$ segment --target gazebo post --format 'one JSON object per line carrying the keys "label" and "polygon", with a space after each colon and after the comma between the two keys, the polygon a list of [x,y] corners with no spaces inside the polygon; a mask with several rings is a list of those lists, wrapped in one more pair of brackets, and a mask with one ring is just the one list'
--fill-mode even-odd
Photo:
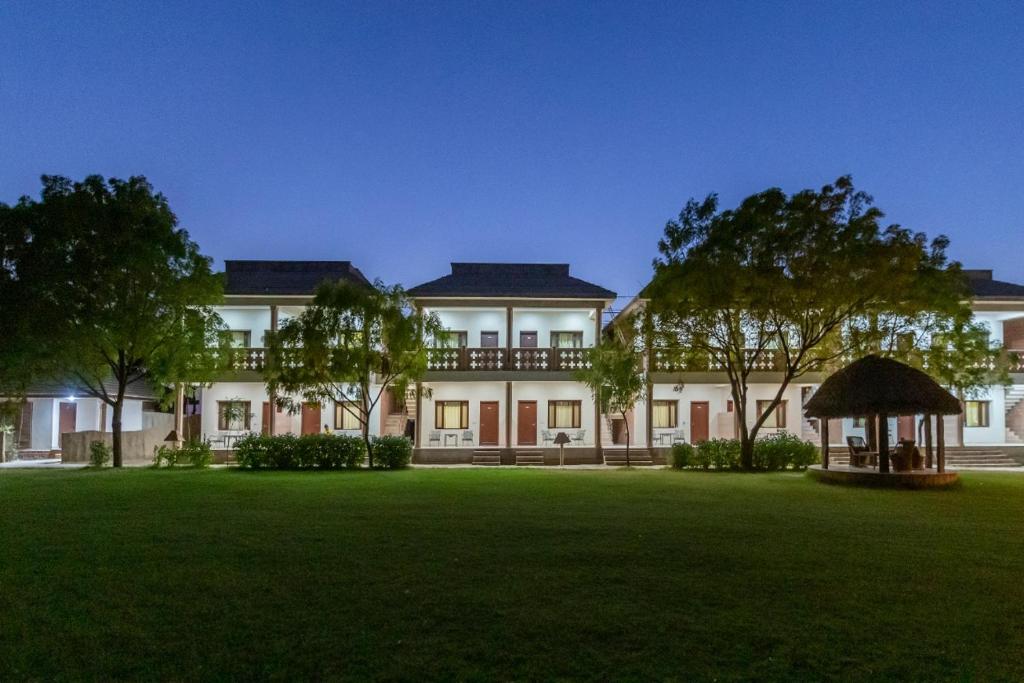
{"label": "gazebo post", "polygon": [[942,415],[936,415],[936,435],[937,457],[937,470],[940,474],[945,472],[945,455],[944,432],[944,421]]}
{"label": "gazebo post", "polygon": [[878,449],[879,473],[887,473],[890,471],[888,450],[889,446],[888,439],[888,417],[885,413],[877,415],[878,425]]}
{"label": "gazebo post", "polygon": [[820,431],[823,469],[829,469],[829,443],[828,418],[819,418],[821,427]]}
{"label": "gazebo post", "polygon": [[923,415],[924,423],[925,458],[925,468],[930,470],[933,466],[933,454],[932,431],[932,417],[928,414]]}
{"label": "gazebo post", "polygon": [[873,415],[868,415],[865,421],[866,427],[866,439],[869,450],[876,452],[878,451],[877,444],[877,416]]}

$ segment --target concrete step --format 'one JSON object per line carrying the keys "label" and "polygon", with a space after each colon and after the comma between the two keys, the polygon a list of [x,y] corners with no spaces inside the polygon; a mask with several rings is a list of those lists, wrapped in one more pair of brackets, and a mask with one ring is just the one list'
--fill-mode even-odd
{"label": "concrete step", "polygon": [[473,451],[472,464],[482,466],[497,466],[501,464],[500,453],[489,451]]}
{"label": "concrete step", "polygon": [[[633,466],[652,466],[655,464],[649,451],[645,449],[631,449],[629,455],[629,464]],[[609,466],[623,467],[626,466],[626,453],[624,449],[605,449],[603,453],[605,464]]]}
{"label": "concrete step", "polygon": [[515,462],[517,466],[541,466],[545,464],[544,457],[542,454],[523,454],[517,453],[516,455]]}

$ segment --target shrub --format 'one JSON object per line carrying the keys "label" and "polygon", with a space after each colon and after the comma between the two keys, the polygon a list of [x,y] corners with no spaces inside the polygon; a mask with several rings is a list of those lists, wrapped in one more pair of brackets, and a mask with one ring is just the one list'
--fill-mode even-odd
{"label": "shrub", "polygon": [[348,435],[320,434],[308,434],[297,437],[291,434],[271,436],[251,434],[237,441],[235,455],[240,466],[251,469],[332,469],[361,467],[366,457],[366,446],[361,438]]}
{"label": "shrub", "polygon": [[694,446],[688,443],[677,443],[672,446],[670,460],[671,467],[675,469],[683,469],[692,467],[695,459],[695,451]]}
{"label": "shrub", "polygon": [[406,467],[411,462],[412,454],[412,442],[404,436],[384,436],[373,439],[374,468],[397,469]]}
{"label": "shrub", "polygon": [[787,433],[779,433],[757,440],[754,445],[754,465],[756,469],[771,471],[780,470],[790,467],[799,470],[817,462],[819,458],[818,449],[812,444],[801,439],[795,435]]}
{"label": "shrub", "polygon": [[183,444],[177,455],[177,462],[188,462],[192,467],[203,468],[207,467],[212,463],[213,455],[212,449],[208,441],[191,440]]}
{"label": "shrub", "polygon": [[164,465],[168,467],[172,467],[176,465],[178,460],[179,451],[167,445],[161,445],[154,448],[154,466],[157,467]]}
{"label": "shrub", "polygon": [[718,470],[738,469],[740,464],[740,442],[735,439],[713,439],[700,443],[697,447],[697,458],[703,468],[713,467]]}
{"label": "shrub", "polygon": [[112,448],[103,441],[91,441],[89,450],[91,467],[103,467],[112,459]]}

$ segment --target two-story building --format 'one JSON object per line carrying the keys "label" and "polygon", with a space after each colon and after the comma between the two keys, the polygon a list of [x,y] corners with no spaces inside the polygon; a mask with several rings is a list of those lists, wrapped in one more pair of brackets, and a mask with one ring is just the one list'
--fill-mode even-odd
{"label": "two-story building", "polygon": [[588,364],[588,351],[601,341],[603,311],[614,302],[616,293],[572,276],[568,264],[451,263],[451,273],[407,290],[418,309],[437,315],[446,332],[442,339],[433,340],[429,369],[417,392],[415,444],[415,463],[559,463],[558,433],[564,433],[571,441],[565,448],[566,463],[602,463],[602,445],[609,441],[599,407],[585,385],[573,379],[573,371]]}

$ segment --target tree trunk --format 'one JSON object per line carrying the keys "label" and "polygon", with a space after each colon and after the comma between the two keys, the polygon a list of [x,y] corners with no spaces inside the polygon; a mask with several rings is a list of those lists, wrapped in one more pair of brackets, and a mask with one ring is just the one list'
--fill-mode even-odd
{"label": "tree trunk", "polygon": [[368,467],[373,468],[373,449],[370,434],[370,412],[368,404],[368,387],[360,393],[362,393],[362,432],[367,451]]}
{"label": "tree trunk", "polygon": [[753,471],[753,467],[754,441],[752,437],[744,431],[741,437],[741,449],[740,458],[741,469],[745,471]]}
{"label": "tree trunk", "polygon": [[623,424],[626,431],[626,467],[629,468],[631,467],[630,456],[630,434],[629,423],[624,410],[619,414],[621,414],[623,418]]}
{"label": "tree trunk", "polygon": [[122,444],[122,421],[123,399],[119,398],[112,406],[112,463],[113,467],[122,467],[123,463]]}

